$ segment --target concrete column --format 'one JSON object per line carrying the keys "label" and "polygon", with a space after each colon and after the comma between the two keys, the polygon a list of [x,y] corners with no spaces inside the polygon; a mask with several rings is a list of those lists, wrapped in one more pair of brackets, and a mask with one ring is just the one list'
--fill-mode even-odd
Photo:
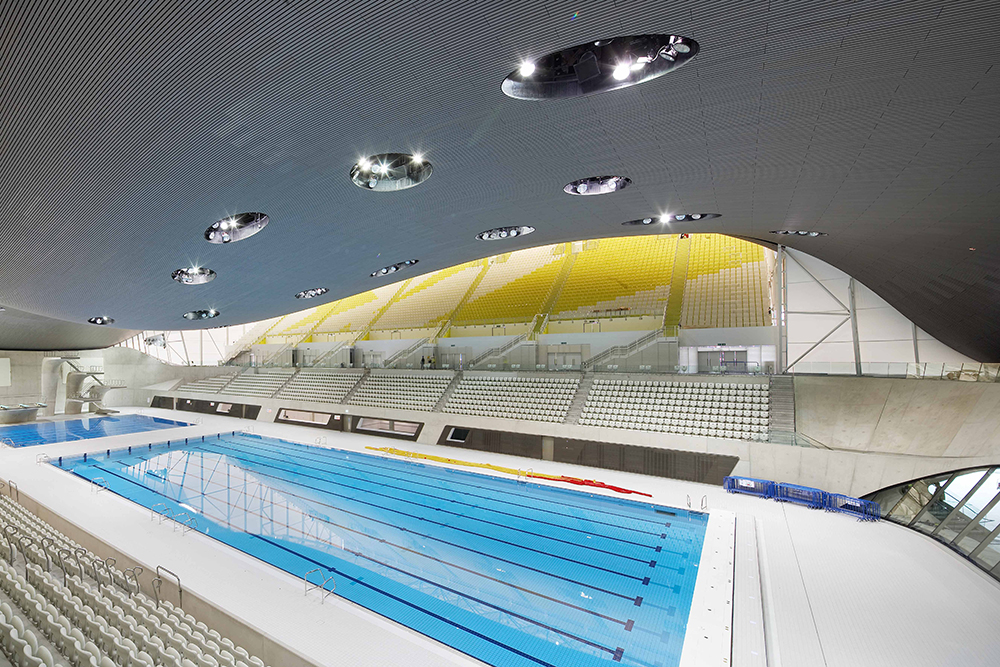
{"label": "concrete column", "polygon": [[343,428],[344,432],[352,432],[351,415],[347,414],[343,414],[341,417],[343,424]]}
{"label": "concrete column", "polygon": [[542,436],[542,459],[548,461],[554,461],[554,437],[548,436]]}

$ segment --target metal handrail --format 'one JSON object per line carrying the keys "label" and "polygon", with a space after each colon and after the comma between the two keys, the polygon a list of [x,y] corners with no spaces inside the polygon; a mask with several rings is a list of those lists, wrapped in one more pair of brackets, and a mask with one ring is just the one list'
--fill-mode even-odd
{"label": "metal handrail", "polygon": [[141,589],[139,582],[138,577],[145,570],[141,566],[137,565],[131,568],[125,568],[123,571],[123,577],[127,585],[129,575],[131,574],[135,587],[134,591],[129,590],[130,595],[139,593]]}
{"label": "metal handrail", "polygon": [[51,458],[48,454],[43,453],[36,455],[36,465],[50,462]]}
{"label": "metal handrail", "polygon": [[110,490],[108,484],[104,477],[96,477],[91,480],[92,486],[91,488],[93,493],[99,493],[102,491]]}
{"label": "metal handrail", "polygon": [[9,438],[0,438],[0,447],[7,448],[17,448],[13,440]]}
{"label": "metal handrail", "polygon": [[55,540],[50,537],[43,537],[41,540],[42,550],[46,557],[47,563],[47,567],[46,571],[51,573],[52,562],[50,553],[50,549],[53,544],[55,544]]}
{"label": "metal handrail", "polygon": [[162,584],[162,573],[165,573],[173,577],[177,581],[178,593],[179,607],[183,608],[183,590],[181,585],[181,581],[178,575],[170,570],[162,566],[157,566],[155,570],[157,575],[153,582],[158,581],[160,583],[155,585],[157,605],[159,606],[160,602],[158,592],[159,594],[159,588]]}
{"label": "metal handrail", "polygon": [[4,536],[8,543],[11,554],[11,564],[15,563],[17,551],[15,546],[13,536],[20,531],[15,525],[9,524],[3,527]]}
{"label": "metal handrail", "polygon": [[19,503],[19,488],[16,482],[12,480],[7,480],[8,492],[11,498],[15,498]]}
{"label": "metal handrail", "polygon": [[[324,590],[321,599],[321,604],[325,603],[325,599],[330,595],[335,593],[336,587],[336,582],[332,574],[328,577],[324,576],[321,569],[317,568],[305,573],[303,577],[304,581],[304,595],[308,595],[310,591],[320,589]],[[319,584],[313,584],[308,581],[308,576],[313,573],[319,573],[323,581]],[[326,584],[333,580],[333,589],[326,589]]]}

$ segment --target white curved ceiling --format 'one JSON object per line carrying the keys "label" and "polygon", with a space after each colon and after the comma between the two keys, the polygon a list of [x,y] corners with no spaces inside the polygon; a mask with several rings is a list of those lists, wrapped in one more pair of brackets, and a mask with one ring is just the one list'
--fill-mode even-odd
{"label": "white curved ceiling", "polygon": [[[556,1],[311,3],[290,0],[265,3],[190,2],[175,6],[141,2],[69,5],[8,2],[2,8],[2,150],[0,156],[0,305],[76,324],[53,347],[74,347],[88,317],[105,313],[126,329],[178,329],[189,325],[180,315],[194,308],[217,308],[223,316],[197,326],[225,325],[263,319],[301,308],[293,293],[326,285],[328,301],[377,286],[370,271],[413,256],[423,273],[500,251],[474,238],[483,229],[515,223],[532,224],[538,232],[505,248],[645,232],[620,222],[663,211],[720,212],[718,220],[672,225],[675,231],[712,231],[771,241],[772,228],[822,229],[829,237],[783,240],[852,274],[939,340],[981,361],[1000,359],[1000,256],[997,227],[1000,198],[1000,6],[997,2],[904,2]],[[602,36],[659,32],[684,34],[701,42],[701,53],[684,68],[641,86],[580,99],[526,102],[504,97],[499,82],[523,59]],[[396,193],[366,193],[347,177],[358,155],[419,150],[434,164],[434,175],[420,187]],[[272,221],[257,237],[227,246],[208,245],[201,236],[211,222],[238,211],[264,211]],[[633,186],[609,197],[570,197],[560,190],[570,180],[609,172],[629,176]],[[181,286],[170,279],[171,270],[196,262],[219,272],[207,286]],[[23,346],[0,325],[0,348]]]}

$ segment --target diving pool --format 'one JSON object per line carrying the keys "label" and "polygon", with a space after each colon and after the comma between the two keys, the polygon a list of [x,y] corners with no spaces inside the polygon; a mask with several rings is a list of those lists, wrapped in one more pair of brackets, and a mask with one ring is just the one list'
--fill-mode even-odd
{"label": "diving pool", "polygon": [[249,434],[225,434],[183,441],[174,441],[51,461],[85,479],[103,478],[110,490],[145,507],[174,516],[191,527],[299,578],[318,567],[339,595],[493,666],[581,667],[613,663],[650,667],[673,667],[679,664],[708,518],[707,514],[379,456],[310,446]]}
{"label": "diving pool", "polygon": [[190,423],[142,415],[126,415],[84,417],[80,419],[33,422],[0,427],[0,439],[8,440],[16,447],[25,447],[135,433],[186,426]]}

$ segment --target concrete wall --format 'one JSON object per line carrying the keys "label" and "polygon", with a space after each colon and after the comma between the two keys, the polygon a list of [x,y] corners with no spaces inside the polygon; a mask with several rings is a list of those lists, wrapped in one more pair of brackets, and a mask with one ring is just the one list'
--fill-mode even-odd
{"label": "concrete wall", "polygon": [[113,389],[107,393],[104,403],[107,407],[134,406],[147,406],[153,395],[166,393],[163,387],[170,387],[207,377],[233,373],[239,369],[228,367],[209,366],[205,367],[190,367],[169,365],[139,351],[121,347],[103,349],[104,378],[108,380],[122,380],[127,386],[123,389]]}
{"label": "concrete wall", "polygon": [[20,403],[33,403],[41,400],[41,366],[44,355],[40,352],[10,351],[0,351],[0,358],[6,358],[10,360],[10,368],[11,382],[9,386],[0,386],[0,404],[14,406]]}
{"label": "concrete wall", "polygon": [[796,429],[832,448],[931,457],[991,457],[1000,463],[1000,384],[935,380],[796,376],[795,381]]}

